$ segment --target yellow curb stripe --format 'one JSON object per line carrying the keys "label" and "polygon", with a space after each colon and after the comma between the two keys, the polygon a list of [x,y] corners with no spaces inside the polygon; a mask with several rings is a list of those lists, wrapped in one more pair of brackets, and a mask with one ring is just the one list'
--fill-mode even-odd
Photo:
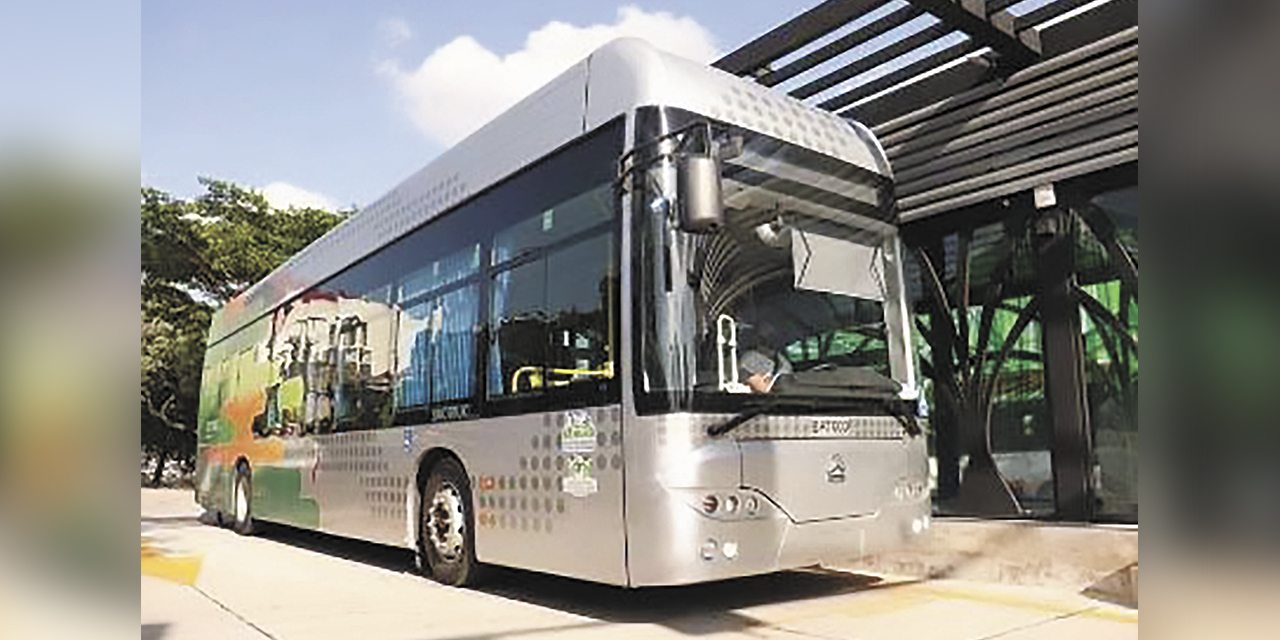
{"label": "yellow curb stripe", "polygon": [[140,562],[142,575],[155,577],[188,586],[194,585],[200,571],[202,563],[202,557],[173,554],[155,546],[149,539],[144,537],[142,541]]}
{"label": "yellow curb stripe", "polygon": [[1114,622],[1135,624],[1139,621],[1137,612],[1100,604],[1081,598],[1066,597],[1058,599],[1011,593],[1005,593],[935,584],[905,584],[850,594],[857,597],[850,599],[842,598],[820,603],[816,602],[780,616],[768,616],[769,622],[785,624],[835,614],[853,618],[860,618],[891,614],[945,600],[974,602],[1042,613],[1051,616],[1066,616],[1090,618]]}
{"label": "yellow curb stripe", "polygon": [[1073,614],[1078,616],[1129,623],[1138,623],[1138,612],[1100,605],[1090,601],[1053,601],[1025,595],[984,591],[937,585],[922,585],[921,588],[940,598],[970,601],[1036,611],[1057,615]]}

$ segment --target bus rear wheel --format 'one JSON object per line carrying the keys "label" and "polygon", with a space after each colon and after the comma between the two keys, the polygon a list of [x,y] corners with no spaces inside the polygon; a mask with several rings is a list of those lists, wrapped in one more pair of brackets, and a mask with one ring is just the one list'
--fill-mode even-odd
{"label": "bus rear wheel", "polygon": [[451,458],[444,458],[435,464],[421,490],[419,516],[418,552],[421,564],[429,577],[443,584],[454,586],[470,586],[476,584],[480,573],[474,547],[474,519],[469,482],[459,463]]}
{"label": "bus rear wheel", "polygon": [[252,513],[251,494],[251,475],[247,466],[241,465],[237,470],[233,491],[233,510],[231,516],[231,528],[238,534],[248,536],[254,533],[254,522]]}

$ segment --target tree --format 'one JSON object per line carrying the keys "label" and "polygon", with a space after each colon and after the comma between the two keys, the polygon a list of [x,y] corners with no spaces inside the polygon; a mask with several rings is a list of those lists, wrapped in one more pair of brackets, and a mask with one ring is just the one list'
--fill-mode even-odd
{"label": "tree", "polygon": [[192,200],[178,199],[156,188],[141,188],[142,329],[141,440],[143,453],[158,461],[151,483],[159,484],[165,463],[176,458],[190,466],[194,454],[199,391],[207,329],[214,310],[270,272],[351,214],[350,210],[334,213],[312,208],[273,209],[263,195],[228,182],[203,178],[199,179],[206,192]]}

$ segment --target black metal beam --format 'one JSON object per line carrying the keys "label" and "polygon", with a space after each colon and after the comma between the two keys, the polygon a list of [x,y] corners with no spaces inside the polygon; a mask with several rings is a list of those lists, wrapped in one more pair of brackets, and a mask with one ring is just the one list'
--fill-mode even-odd
{"label": "black metal beam", "polygon": [[856,60],[789,92],[790,95],[798,99],[803,99],[826,90],[854,77],[937,39],[949,33],[947,27],[941,23],[937,23],[907,37],[892,43]]}
{"label": "black metal beam", "polygon": [[811,52],[779,69],[766,73],[757,80],[761,85],[774,86],[874,38],[883,34],[922,15],[922,10],[909,5],[897,10]]}
{"label": "black metal beam", "polygon": [[1138,0],[1111,0],[1064,21],[1047,28],[1025,30],[1019,36],[1023,42],[1042,51],[1044,57],[1049,58],[1065,53],[1124,30],[1138,25]]}
{"label": "black metal beam", "polygon": [[987,16],[990,17],[1012,5],[1022,1],[1020,0],[987,0],[985,7]]}
{"label": "black metal beam", "polygon": [[905,85],[893,92],[875,100],[848,109],[838,114],[869,126],[875,126],[939,101],[940,97],[954,96],[987,82],[992,78],[992,63],[986,56],[976,56],[950,68]]}
{"label": "black metal beam", "polygon": [[991,22],[999,30],[1011,36],[1016,37],[1018,32],[1034,25],[1051,19],[1094,0],[1056,0],[1036,9],[1018,16],[1006,11],[991,15]]}
{"label": "black metal beam", "polygon": [[[940,382],[933,385],[933,409],[930,426],[935,438],[935,450],[938,472],[938,486],[937,495],[939,502],[949,505],[959,493],[961,474],[960,464],[961,446],[959,417],[943,399],[938,397],[943,392],[939,387]],[[943,323],[948,323],[952,320],[935,306],[930,306],[930,330],[926,334],[933,356],[933,380],[955,380],[954,360],[951,356],[954,349],[954,339],[950,332],[943,330]],[[941,233],[931,239],[923,249],[936,268],[943,269],[946,253]]]}
{"label": "black metal beam", "polygon": [[886,3],[889,0],[828,0],[822,4],[794,18],[766,33],[715,62],[713,66],[737,75],[752,74],[781,57],[793,52],[844,24]]}
{"label": "black metal beam", "polygon": [[1045,373],[1045,395],[1049,402],[1053,437],[1051,456],[1057,517],[1067,520],[1086,521],[1091,515],[1091,446],[1084,371],[1084,354],[1079,306],[1074,298],[1073,217],[1066,209],[1056,207],[1044,211],[1036,223],[1037,251],[1037,267],[1040,283],[1042,345]]}
{"label": "black metal beam", "polygon": [[838,95],[819,104],[820,108],[835,111],[926,72],[962,57],[972,49],[972,41],[962,40],[949,46],[941,48],[926,56]]}
{"label": "black metal beam", "polygon": [[929,12],[953,28],[964,32],[969,35],[978,46],[989,47],[1000,55],[998,66],[1005,74],[1030,66],[1039,59],[1037,53],[1020,41],[997,29],[984,16],[979,16],[954,0],[908,0],[913,4]]}

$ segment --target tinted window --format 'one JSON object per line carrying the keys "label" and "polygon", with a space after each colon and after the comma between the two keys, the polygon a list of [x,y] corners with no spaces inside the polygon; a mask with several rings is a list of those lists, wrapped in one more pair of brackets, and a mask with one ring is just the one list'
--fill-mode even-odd
{"label": "tinted window", "polygon": [[[242,353],[242,345],[231,337],[211,347],[207,370],[216,381],[205,386],[210,425],[218,407],[244,383],[264,392],[266,407],[253,428],[261,435],[317,434],[479,416],[481,396],[515,400],[494,411],[505,413],[546,408],[554,393],[578,394],[569,404],[616,402],[617,392],[612,380],[617,287],[616,220],[611,187],[622,146],[623,120],[619,118],[409,233],[263,317],[263,348]],[[543,404],[523,404],[520,397],[531,397]],[[239,369],[254,372],[242,380]]]}
{"label": "tinted window", "polygon": [[[551,210],[573,212],[562,219],[575,233],[555,231],[555,222],[543,212],[521,221],[497,237],[521,238],[519,258],[499,266],[492,279],[491,310],[491,335],[488,390],[489,397],[576,396],[582,398],[611,389],[615,366],[613,336],[617,291],[616,225],[608,223],[587,227],[585,221],[608,221],[613,212],[608,200],[609,186],[604,185]],[[511,253],[495,251],[495,256],[507,256]],[[538,239],[537,231],[551,237]]]}
{"label": "tinted window", "polygon": [[469,398],[474,394],[473,385],[476,360],[476,329],[479,318],[480,295],[478,285],[470,285],[414,304],[406,309],[401,317],[401,377],[399,406],[416,407],[424,404]]}
{"label": "tinted window", "polygon": [[591,190],[529,217],[498,233],[494,240],[491,264],[499,265],[534,250],[560,242],[610,219],[612,215],[610,202],[611,189],[601,187]]}
{"label": "tinted window", "polygon": [[269,422],[272,431],[284,435],[375,428],[390,425],[396,311],[392,303],[390,284],[385,284],[364,292],[340,288],[341,282],[334,282],[284,306],[276,314],[272,348],[273,380],[266,388]]}
{"label": "tinted window", "polygon": [[617,287],[614,236],[609,234],[593,237],[552,254],[547,259],[548,280],[547,305],[549,313],[550,345],[548,356],[549,366],[554,368],[552,383],[574,385],[597,381],[613,376],[613,311]]}

